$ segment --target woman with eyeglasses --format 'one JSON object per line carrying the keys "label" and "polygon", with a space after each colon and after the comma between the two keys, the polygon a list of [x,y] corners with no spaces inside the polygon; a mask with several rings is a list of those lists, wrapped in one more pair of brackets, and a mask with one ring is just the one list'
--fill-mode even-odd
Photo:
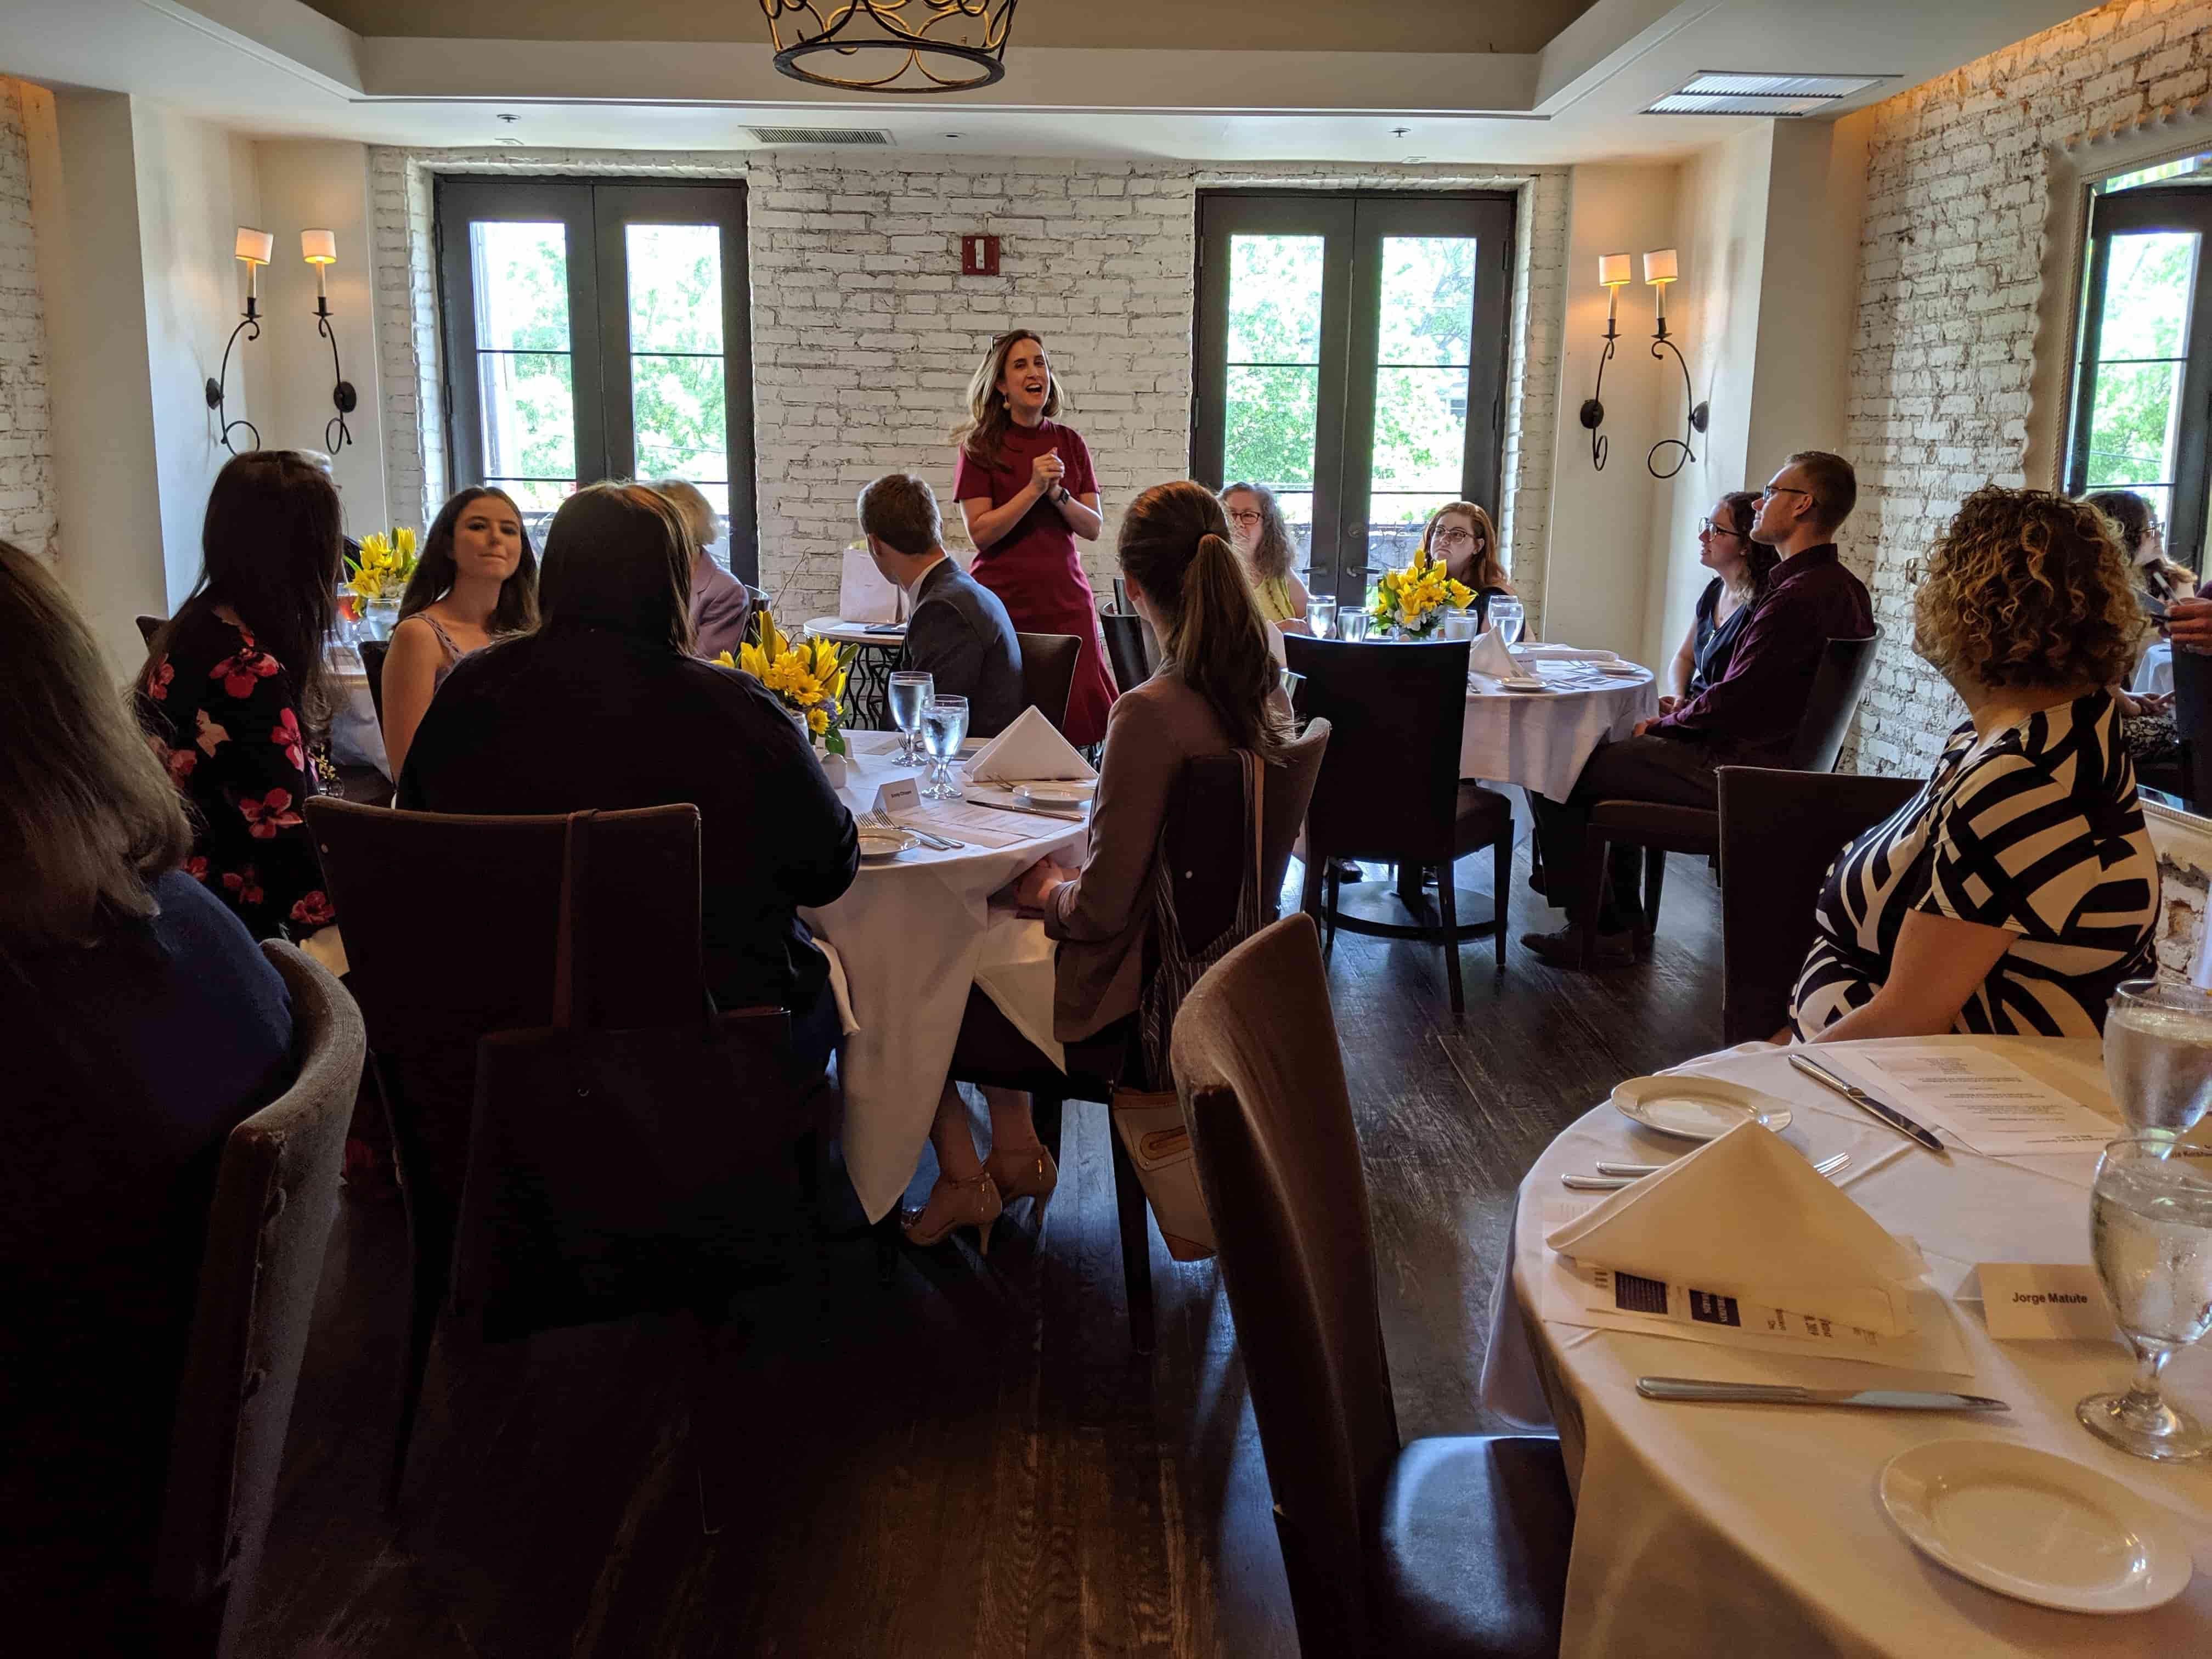
{"label": "woman with eyeglasses", "polygon": [[1488,603],[1493,597],[1513,597],[1515,593],[1498,553],[1496,532],[1487,512],[1478,505],[1457,501],[1443,506],[1432,514],[1425,528],[1420,546],[1423,555],[1444,562],[1449,576],[1476,592],[1478,615],[1486,625]]}
{"label": "woman with eyeglasses", "polygon": [[1219,497],[1231,528],[1231,541],[1262,617],[1284,632],[1310,633],[1305,619],[1310,595],[1292,566],[1294,550],[1284,514],[1273,492],[1260,484],[1237,481],[1226,487]]}
{"label": "woman with eyeglasses", "polygon": [[1736,491],[1723,495],[1710,516],[1699,521],[1700,563],[1716,574],[1698,599],[1693,623],[1670,667],[1672,691],[1659,699],[1660,714],[1668,714],[1725,675],[1728,664],[1754,605],[1779,557],[1773,547],[1750,539],[1759,495],[1755,492]]}

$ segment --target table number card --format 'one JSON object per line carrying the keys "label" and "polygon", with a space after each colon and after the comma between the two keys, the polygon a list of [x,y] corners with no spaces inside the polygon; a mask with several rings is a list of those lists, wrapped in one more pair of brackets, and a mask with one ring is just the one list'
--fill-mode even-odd
{"label": "table number card", "polygon": [[2113,1340],[2119,1336],[2096,1268],[2086,1264],[1982,1263],[1977,1267],[1988,1329],[1996,1340]]}

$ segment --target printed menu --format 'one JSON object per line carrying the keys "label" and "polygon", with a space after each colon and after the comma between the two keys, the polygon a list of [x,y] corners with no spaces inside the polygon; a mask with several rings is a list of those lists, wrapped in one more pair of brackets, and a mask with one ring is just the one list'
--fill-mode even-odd
{"label": "printed menu", "polygon": [[1838,1047],[1824,1054],[1881,1099],[1914,1117],[1932,1122],[1950,1138],[1985,1157],[2029,1156],[2094,1151],[2114,1137],[2115,1122],[2031,1074],[2003,1055],[1964,1044],[1898,1044],[1864,1048]]}

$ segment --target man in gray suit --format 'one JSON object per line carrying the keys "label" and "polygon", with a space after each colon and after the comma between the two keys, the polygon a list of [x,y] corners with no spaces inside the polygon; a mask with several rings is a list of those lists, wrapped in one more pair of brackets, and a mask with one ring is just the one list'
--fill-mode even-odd
{"label": "man in gray suit", "polygon": [[1021,653],[1014,628],[1000,600],[966,573],[941,546],[941,517],[933,493],[920,477],[896,473],[877,479],[859,497],[859,520],[873,562],[881,574],[904,591],[908,617],[900,669],[932,673],[935,694],[969,698],[970,735],[988,738],[1001,732],[1025,708]]}

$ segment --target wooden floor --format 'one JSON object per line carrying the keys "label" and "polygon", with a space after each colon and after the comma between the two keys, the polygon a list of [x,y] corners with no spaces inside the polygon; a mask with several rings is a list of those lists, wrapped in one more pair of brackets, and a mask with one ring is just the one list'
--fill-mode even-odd
{"label": "wooden floor", "polygon": [[[965,1245],[904,1256],[885,1285],[867,1245],[833,1247],[720,1369],[733,1511],[717,1536],[702,1535],[678,1328],[629,1323],[464,1352],[443,1338],[434,1359],[401,1525],[382,1522],[377,1500],[404,1306],[404,1227],[397,1202],[348,1200],[334,1233],[245,1652],[267,1656],[1295,1656],[1261,1454],[1224,1297],[1212,1265],[1176,1266],[1152,1240],[1161,1334],[1151,1362],[1128,1351],[1103,1109],[1069,1106],[1060,1190],[1038,1240],[1019,1206],[983,1265]],[[1720,1045],[1717,896],[1703,866],[1675,858],[1655,960],[1590,976],[1555,972],[1514,944],[1500,979],[1487,941],[1466,945],[1467,1013],[1450,1017],[1435,947],[1340,936],[1330,985],[1364,1146],[1399,1422],[1406,1437],[1475,1431],[1487,1304],[1518,1177],[1546,1142],[1620,1080]],[[1559,921],[1516,877],[1516,931]],[[1461,884],[1482,889],[1483,856],[1462,866]]]}

